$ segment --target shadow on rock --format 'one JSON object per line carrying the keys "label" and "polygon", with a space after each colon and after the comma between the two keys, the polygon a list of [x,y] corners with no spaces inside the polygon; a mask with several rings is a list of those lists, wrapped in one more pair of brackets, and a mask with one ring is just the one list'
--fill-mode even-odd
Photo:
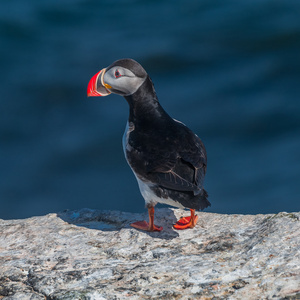
{"label": "shadow on rock", "polygon": [[155,214],[155,224],[164,228],[161,232],[151,232],[141,231],[131,227],[130,224],[136,221],[144,220],[148,220],[148,214],[133,213],[117,211],[102,210],[94,210],[85,208],[80,210],[66,210],[57,214],[57,216],[67,223],[83,227],[104,231],[119,231],[122,229],[126,229],[145,233],[154,238],[171,239],[178,237],[180,235],[173,228],[173,224],[177,221],[173,211],[171,209],[167,208],[156,209]]}

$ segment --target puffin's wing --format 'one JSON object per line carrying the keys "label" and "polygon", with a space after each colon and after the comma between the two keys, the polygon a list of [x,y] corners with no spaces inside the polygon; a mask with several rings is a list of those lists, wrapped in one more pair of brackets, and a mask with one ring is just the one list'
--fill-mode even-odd
{"label": "puffin's wing", "polygon": [[161,186],[170,189],[180,191],[192,191],[196,193],[196,195],[198,191],[200,191],[199,187],[183,177],[171,170],[169,172],[159,173],[154,173],[157,183]]}
{"label": "puffin's wing", "polygon": [[203,144],[197,136],[193,134],[191,143],[182,144],[179,148],[179,152],[169,152],[167,157],[165,153],[151,161],[154,163],[147,165],[152,168],[147,170],[157,179],[155,181],[161,186],[167,188],[180,191],[192,191],[196,194],[200,193],[203,186],[203,182],[206,170],[206,152]]}
{"label": "puffin's wing", "polygon": [[180,156],[181,156],[183,160],[189,163],[195,168],[194,183],[196,185],[201,188],[202,188],[207,166],[207,157],[206,150],[203,143],[197,135],[194,135],[194,142],[193,146],[188,147],[187,146],[185,150],[180,152]]}

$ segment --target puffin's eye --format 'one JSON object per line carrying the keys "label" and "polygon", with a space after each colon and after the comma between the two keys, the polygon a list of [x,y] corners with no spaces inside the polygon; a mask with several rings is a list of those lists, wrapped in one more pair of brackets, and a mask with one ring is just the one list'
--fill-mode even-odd
{"label": "puffin's eye", "polygon": [[122,76],[118,69],[114,72],[116,73],[114,74],[116,78],[118,78]]}

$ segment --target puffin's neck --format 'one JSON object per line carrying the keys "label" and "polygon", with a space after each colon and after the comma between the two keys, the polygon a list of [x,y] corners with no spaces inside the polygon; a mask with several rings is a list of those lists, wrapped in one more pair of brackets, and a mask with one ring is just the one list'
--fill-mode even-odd
{"label": "puffin's neck", "polygon": [[144,82],[138,90],[134,94],[124,97],[127,101],[129,105],[130,109],[129,118],[129,122],[132,122],[136,124],[152,124],[156,121],[164,117],[170,118],[168,114],[164,110],[160,104],[157,97],[152,81],[149,76],[148,76]]}

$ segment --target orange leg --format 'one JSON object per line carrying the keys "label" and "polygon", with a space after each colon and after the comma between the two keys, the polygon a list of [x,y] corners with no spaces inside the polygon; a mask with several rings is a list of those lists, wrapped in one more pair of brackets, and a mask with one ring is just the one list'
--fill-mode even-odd
{"label": "orange leg", "polygon": [[195,209],[190,209],[191,213],[191,216],[187,217],[183,217],[178,220],[173,226],[176,229],[181,230],[189,228],[194,228],[198,220],[198,216],[196,215],[195,214]]}
{"label": "orange leg", "polygon": [[164,228],[162,227],[157,227],[154,223],[154,207],[149,207],[151,208],[148,208],[149,219],[149,223],[145,221],[138,221],[131,224],[130,225],[135,228],[138,229],[148,231],[160,231]]}

